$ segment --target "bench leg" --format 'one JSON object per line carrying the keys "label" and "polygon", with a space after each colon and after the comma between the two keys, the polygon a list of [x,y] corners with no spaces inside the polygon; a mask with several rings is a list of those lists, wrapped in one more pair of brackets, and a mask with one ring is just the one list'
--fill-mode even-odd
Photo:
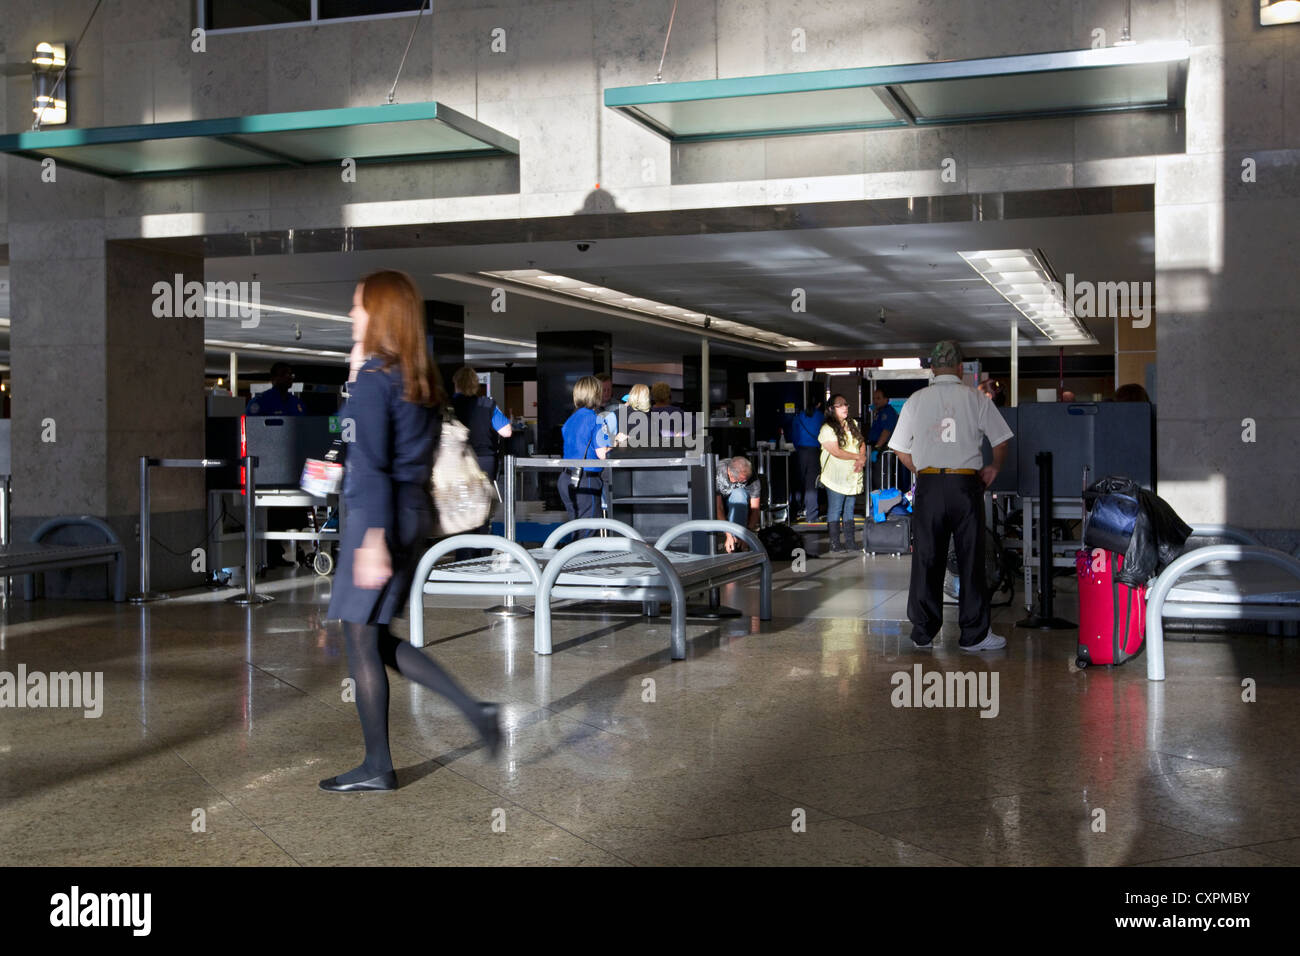
{"label": "bench leg", "polygon": [[685,633],[686,627],[684,599],[680,601],[675,599],[673,603],[671,631],[671,660],[681,660],[686,657],[685,644]]}
{"label": "bench leg", "polygon": [[1148,612],[1146,646],[1147,680],[1152,681],[1165,681],[1165,669],[1163,651],[1163,632],[1161,616],[1162,609],[1158,609],[1154,617]]}
{"label": "bench leg", "polygon": [[551,611],[549,595],[539,595],[534,612],[534,652],[543,655],[548,655],[552,654]]}
{"label": "bench leg", "polygon": [[686,595],[680,579],[674,574],[667,582],[671,592],[671,660],[683,660],[686,656]]}

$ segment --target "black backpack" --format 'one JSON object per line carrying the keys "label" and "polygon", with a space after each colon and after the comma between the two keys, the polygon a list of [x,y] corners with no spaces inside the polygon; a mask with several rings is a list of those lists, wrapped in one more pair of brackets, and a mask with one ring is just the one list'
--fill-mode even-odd
{"label": "black backpack", "polygon": [[757,535],[771,561],[793,561],[795,549],[804,549],[804,543],[801,535],[794,531],[788,524],[782,523],[769,526],[758,531]]}

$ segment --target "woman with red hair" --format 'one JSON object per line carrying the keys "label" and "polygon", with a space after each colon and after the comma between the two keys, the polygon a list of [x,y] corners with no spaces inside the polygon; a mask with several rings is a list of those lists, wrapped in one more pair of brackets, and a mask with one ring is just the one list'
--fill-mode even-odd
{"label": "woman with red hair", "polygon": [[477,729],[494,755],[500,740],[497,705],[475,701],[437,663],[391,633],[388,622],[406,603],[415,569],[435,525],[429,482],[441,424],[441,407],[446,401],[440,377],[426,347],[422,300],[411,278],[400,272],[382,270],[359,282],[353,297],[354,379],[342,417],[355,433],[346,458],[343,492],[347,519],[327,617],[341,619],[366,750],[364,762],[352,771],[321,781],[320,788],[335,792],[394,790],[397,786],[388,741],[389,684],[385,665],[396,668],[404,677],[447,697]]}

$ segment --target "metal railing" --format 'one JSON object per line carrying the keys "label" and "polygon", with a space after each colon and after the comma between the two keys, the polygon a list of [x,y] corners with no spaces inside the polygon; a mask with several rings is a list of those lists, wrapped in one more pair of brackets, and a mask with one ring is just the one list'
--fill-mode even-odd
{"label": "metal railing", "polygon": [[[151,534],[150,467],[211,469],[229,466],[231,462],[225,459],[194,459],[162,458],[141,456],[140,463],[140,591],[129,598],[131,604],[141,604],[167,599],[169,595],[151,590],[150,545]],[[242,461],[246,478],[245,523],[245,593],[227,599],[231,604],[252,605],[269,602],[274,598],[256,593],[255,582],[256,568],[254,562],[255,526],[255,469],[259,460],[254,456],[245,456]]]}
{"label": "metal railing", "polygon": [[[705,467],[710,496],[716,484],[716,457],[710,453],[700,457],[576,459],[552,458],[521,458],[510,455],[505,456],[503,464],[503,536],[513,543],[516,539],[517,522],[516,511],[516,470],[553,471],[581,467],[586,468],[599,467],[602,471],[621,468],[676,468]],[[487,613],[508,617],[526,616],[529,612],[516,607],[514,594],[507,592],[504,597],[504,603],[487,609]]]}

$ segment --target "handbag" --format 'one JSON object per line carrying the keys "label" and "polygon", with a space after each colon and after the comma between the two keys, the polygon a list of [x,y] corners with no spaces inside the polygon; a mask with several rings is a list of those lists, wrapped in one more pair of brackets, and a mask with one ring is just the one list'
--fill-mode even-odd
{"label": "handbag", "polygon": [[1139,501],[1133,496],[1117,493],[1098,493],[1090,491],[1084,494],[1085,506],[1085,518],[1083,539],[1086,549],[1100,548],[1122,555],[1127,553],[1141,509]]}
{"label": "handbag", "polygon": [[439,535],[448,536],[480,528],[488,521],[496,488],[480,468],[469,444],[469,430],[444,407],[440,441],[430,480],[430,491],[438,513]]}
{"label": "handbag", "polygon": [[300,489],[316,497],[335,495],[340,492],[343,478],[343,464],[344,446],[341,439],[335,439],[322,459],[309,458],[305,460],[304,467],[300,477]]}

